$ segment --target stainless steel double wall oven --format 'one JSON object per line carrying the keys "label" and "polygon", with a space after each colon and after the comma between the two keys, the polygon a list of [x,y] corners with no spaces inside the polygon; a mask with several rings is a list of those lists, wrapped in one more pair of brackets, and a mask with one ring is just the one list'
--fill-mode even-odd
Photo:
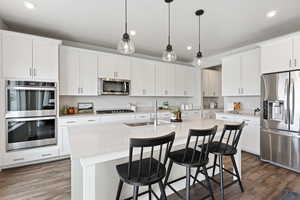
{"label": "stainless steel double wall oven", "polygon": [[56,83],[52,82],[15,81],[6,81],[6,113],[5,117],[6,123],[6,137],[7,143],[6,150],[8,151],[31,148],[57,144],[57,117],[56,119],[57,110],[56,106],[57,102],[57,98]]}

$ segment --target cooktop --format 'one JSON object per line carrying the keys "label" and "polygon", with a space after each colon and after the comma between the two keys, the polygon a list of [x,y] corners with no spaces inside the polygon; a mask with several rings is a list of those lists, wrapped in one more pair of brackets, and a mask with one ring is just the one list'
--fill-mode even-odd
{"label": "cooktop", "polygon": [[115,109],[111,110],[97,110],[96,113],[99,114],[106,114],[121,113],[130,113],[134,112],[133,110],[125,109]]}

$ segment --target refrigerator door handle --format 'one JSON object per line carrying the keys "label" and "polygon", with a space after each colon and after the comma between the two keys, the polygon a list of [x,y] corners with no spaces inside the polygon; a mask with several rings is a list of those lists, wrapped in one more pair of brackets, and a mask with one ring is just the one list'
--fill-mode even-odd
{"label": "refrigerator door handle", "polygon": [[287,106],[289,99],[288,95],[289,91],[288,92],[289,88],[289,80],[287,79],[286,78],[285,83],[284,94],[286,98],[286,101],[287,104],[286,103],[284,106],[284,112],[285,120],[284,118],[285,124],[289,124],[289,113],[288,110],[289,110],[288,106],[289,108],[288,104]]}
{"label": "refrigerator door handle", "polygon": [[294,124],[295,110],[295,83],[293,79],[291,79],[292,89],[291,93],[292,97],[292,108],[290,112],[291,112],[291,116],[290,121],[291,119],[291,124]]}

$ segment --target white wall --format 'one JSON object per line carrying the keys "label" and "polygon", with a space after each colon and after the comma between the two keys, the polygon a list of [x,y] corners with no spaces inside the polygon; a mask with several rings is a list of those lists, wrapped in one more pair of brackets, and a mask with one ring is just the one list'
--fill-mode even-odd
{"label": "white wall", "polygon": [[8,28],[6,24],[5,25],[2,19],[0,19],[0,29],[7,29]]}
{"label": "white wall", "polygon": [[231,109],[229,108],[233,107],[230,105],[233,105],[233,102],[241,102],[241,112],[254,112],[255,107],[256,108],[260,108],[260,97],[258,96],[253,96],[249,97],[224,97],[224,110],[226,111]]}

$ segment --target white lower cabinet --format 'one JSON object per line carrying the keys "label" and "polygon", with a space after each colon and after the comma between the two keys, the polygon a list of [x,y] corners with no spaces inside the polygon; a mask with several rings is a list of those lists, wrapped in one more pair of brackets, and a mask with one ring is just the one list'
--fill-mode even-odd
{"label": "white lower cabinet", "polygon": [[61,156],[70,155],[71,153],[70,145],[69,141],[69,137],[68,128],[66,127],[59,127],[59,130],[58,130],[60,137],[60,154]]}
{"label": "white lower cabinet", "polygon": [[236,122],[241,123],[239,122],[245,121],[246,124],[244,128],[242,133],[240,142],[241,148],[242,150],[256,155],[260,155],[260,121],[259,117],[256,117],[244,115],[240,115],[221,113],[217,113],[216,115],[216,119],[224,121],[228,123]]}
{"label": "white lower cabinet", "polygon": [[50,147],[44,147],[33,149],[24,150],[20,151],[8,152],[3,154],[3,163],[4,167],[8,166],[12,166],[17,165],[23,163],[28,163],[46,159],[57,157],[59,156],[59,146],[54,146]]}

